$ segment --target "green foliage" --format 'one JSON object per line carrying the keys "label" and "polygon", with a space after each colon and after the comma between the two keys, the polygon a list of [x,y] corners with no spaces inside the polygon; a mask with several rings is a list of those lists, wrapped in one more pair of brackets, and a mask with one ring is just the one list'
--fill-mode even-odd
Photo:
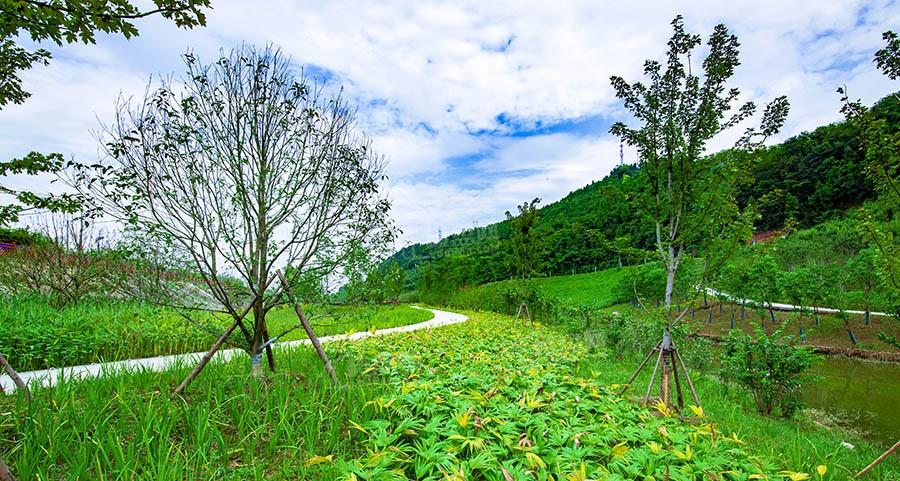
{"label": "green foliage", "polygon": [[540,238],[535,235],[534,228],[538,219],[538,213],[537,204],[541,202],[538,197],[530,201],[518,206],[518,214],[514,216],[508,210],[505,214],[510,226],[510,236],[507,242],[508,246],[510,266],[520,279],[524,280],[538,273],[541,260],[541,245]]}
{"label": "green foliage", "polygon": [[888,31],[883,33],[883,39],[886,43],[885,47],[877,51],[875,57],[875,62],[878,68],[892,80],[896,80],[900,75],[900,38],[894,31]]}
{"label": "green foliage", "polygon": [[729,260],[720,274],[712,282],[713,286],[738,298],[775,302],[787,302],[804,306],[822,306],[846,309],[864,310],[868,306],[874,310],[892,311],[894,303],[890,287],[879,266],[881,251],[868,245],[865,233],[868,228],[878,229],[882,237],[893,236],[900,231],[900,220],[876,220],[865,215],[870,209],[854,211],[844,218],[828,221],[811,228],[789,232],[764,243],[744,247]]}
{"label": "green foliage", "polygon": [[133,20],[156,14],[173,21],[177,27],[188,28],[206,25],[206,17],[203,9],[210,6],[209,0],[154,0],[152,10],[142,10],[128,0],[56,0],[36,1],[0,0],[0,16],[4,19],[0,23],[0,108],[10,102],[20,104],[31,95],[23,89],[19,72],[30,68],[35,64],[47,64],[52,55],[46,50],[40,49],[31,52],[16,43],[19,38],[30,38],[33,42],[50,41],[58,45],[77,43],[95,44],[95,33],[120,34],[127,39],[139,35]]}
{"label": "green foliage", "polygon": [[491,314],[471,314],[472,321],[434,331],[366,341],[346,347],[348,351],[371,362],[369,369],[386,380],[388,390],[368,403],[367,416],[349,425],[352,438],[365,450],[356,455],[335,460],[346,480],[430,479],[491,480],[518,479],[622,480],[648,478],[696,479],[708,475],[722,477],[729,471],[740,480],[754,474],[775,475],[777,467],[752,455],[753,451],[703,419],[687,422],[651,411],[619,397],[612,388],[587,377],[572,376],[574,369],[587,353],[583,345],[559,333],[540,326],[533,330],[516,329],[510,318]]}
{"label": "green foliage", "polygon": [[[868,464],[882,453],[894,440],[886,441],[888,445],[859,439],[857,435],[833,424],[818,411],[804,410],[790,419],[757,415],[753,399],[742,389],[725,388],[720,377],[712,375],[699,375],[692,373],[693,381],[701,397],[704,414],[722,432],[739,441],[746,449],[774,462],[782,469],[809,474],[811,480],[852,480],[852,474]],[[631,375],[645,353],[630,355],[620,359],[599,351],[585,356],[580,363],[577,373],[582,376],[589,376],[607,384],[620,383]],[[874,480],[892,481],[900,476],[900,466],[886,461],[865,476]],[[650,369],[645,369],[633,386],[646,386],[649,381]],[[828,473],[823,477],[816,476],[818,466],[824,466]],[[851,442],[855,447],[849,450],[841,446],[842,442]],[[785,472],[781,477],[769,479],[790,479]],[[726,476],[718,479],[730,479]]]}
{"label": "green foliage", "polygon": [[16,228],[0,227],[0,242],[14,243],[20,246],[46,244],[52,241],[45,235],[31,230],[27,227],[21,228]]}
{"label": "green foliage", "polygon": [[[643,257],[643,253],[632,246],[649,247],[649,237],[641,226],[641,219],[633,215],[629,200],[639,186],[633,165],[618,166],[604,179],[590,184],[567,195],[564,199],[537,209],[537,219],[534,226],[534,236],[542,241],[541,271],[549,275],[584,273],[617,265],[634,263]],[[407,272],[405,289],[418,289],[422,292],[432,289],[452,291],[459,287],[472,286],[514,277],[518,273],[509,265],[506,245],[511,235],[510,221],[506,220],[448,236],[437,243],[415,244],[402,248],[391,257]],[[447,295],[434,291],[434,297],[441,297]],[[428,289],[423,289],[427,279]]]}
{"label": "green foliage", "polygon": [[[55,308],[47,298],[31,296],[11,297],[0,297],[0,331],[5,332],[0,341],[0,350],[22,371],[134,358],[202,351],[207,350],[215,338],[227,325],[227,318],[203,313],[190,313],[191,320],[182,317],[177,311],[144,303],[117,301],[86,301],[74,306]],[[308,309],[314,331],[319,336],[392,327],[426,321],[431,318],[431,312],[403,306],[346,307],[312,305]],[[266,320],[271,334],[277,335],[299,324],[291,306],[281,306],[271,310]],[[301,328],[280,339],[286,341],[307,337]]]}
{"label": "green foliage", "polygon": [[[85,205],[84,199],[81,195],[68,193],[40,195],[27,190],[0,184],[0,194],[5,194],[15,199],[13,203],[0,205],[0,228],[5,227],[20,220],[20,215],[26,212],[38,210],[72,214],[80,211]],[[64,162],[61,154],[56,153],[47,155],[36,152],[31,152],[24,157],[7,161],[0,161],[0,177],[16,174],[30,176],[44,174],[58,175],[64,167],[74,165],[73,162]]]}
{"label": "green foliage", "polygon": [[[702,72],[694,74],[687,62],[702,42],[701,36],[685,32],[682,16],[672,21],[673,34],[669,41],[665,62],[647,60],[644,64],[645,82],[627,83],[622,77],[612,76],[611,82],[616,94],[639,123],[634,129],[619,121],[610,128],[610,132],[638,150],[640,174],[644,182],[636,205],[656,236],[656,252],[666,272],[664,301],[667,307],[672,304],[673,288],[685,251],[706,244],[714,244],[721,250],[727,246],[733,248],[733,242],[722,242],[746,233],[747,216],[742,216],[735,203],[735,186],[748,167],[749,152],[761,146],[765,139],[777,133],[784,124],[790,106],[785,96],[771,102],[764,111],[760,127],[748,129],[732,150],[715,155],[704,155],[707,143],[720,133],[742,122],[755,113],[756,105],[749,101],[731,113],[740,91],[728,85],[738,64],[738,38],[722,24],[717,25],[707,41],[708,53],[702,62]],[[706,268],[712,271],[720,266],[716,263],[707,263]]]}
{"label": "green foliage", "polygon": [[804,384],[810,380],[807,371],[818,359],[810,349],[794,347],[790,336],[783,336],[780,328],[768,336],[760,326],[754,337],[737,329],[731,331],[721,357],[723,379],[748,389],[752,393],[758,412],[764,415],[772,415],[776,409],[782,417],[791,417],[800,406],[799,395]]}

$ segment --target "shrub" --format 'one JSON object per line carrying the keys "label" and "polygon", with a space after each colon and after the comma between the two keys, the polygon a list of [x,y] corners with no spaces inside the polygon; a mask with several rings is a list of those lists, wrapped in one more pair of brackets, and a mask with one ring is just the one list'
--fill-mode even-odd
{"label": "shrub", "polygon": [[760,414],[772,415],[776,408],[782,417],[791,417],[800,406],[799,395],[803,385],[812,378],[807,372],[819,359],[809,348],[796,347],[791,344],[792,336],[782,336],[783,327],[768,336],[762,328],[758,327],[754,336],[738,330],[732,330],[722,353],[722,378],[750,390]]}

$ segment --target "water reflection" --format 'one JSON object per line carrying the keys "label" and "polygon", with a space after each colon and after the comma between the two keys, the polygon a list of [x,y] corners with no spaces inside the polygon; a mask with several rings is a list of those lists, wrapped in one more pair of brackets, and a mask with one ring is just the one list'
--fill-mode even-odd
{"label": "water reflection", "polygon": [[808,407],[822,410],[835,415],[850,422],[850,427],[861,432],[865,437],[881,445],[890,445],[900,439],[900,365],[896,364],[863,361],[840,357],[828,357],[815,370],[815,374],[821,377],[819,381],[804,388],[803,400]]}

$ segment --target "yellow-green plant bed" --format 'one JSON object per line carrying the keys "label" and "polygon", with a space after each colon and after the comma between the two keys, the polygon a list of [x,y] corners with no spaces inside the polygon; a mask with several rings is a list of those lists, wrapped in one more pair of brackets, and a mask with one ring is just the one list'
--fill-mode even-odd
{"label": "yellow-green plant bed", "polygon": [[693,409],[689,419],[679,418],[662,407],[650,410],[614,394],[615,387],[574,375],[579,360],[587,354],[584,345],[541,325],[534,329],[515,326],[507,316],[473,313],[469,322],[437,330],[362,342],[344,348],[355,356],[371,359],[370,372],[382,376],[390,387],[384,395],[368,402],[367,418],[354,421],[349,428],[355,441],[365,445],[366,455],[356,458],[334,460],[346,480],[438,479],[459,480],[620,480],[641,479],[672,480],[781,478],[795,473],[780,472],[773,463],[752,455],[739,437],[718,431],[699,409]]}

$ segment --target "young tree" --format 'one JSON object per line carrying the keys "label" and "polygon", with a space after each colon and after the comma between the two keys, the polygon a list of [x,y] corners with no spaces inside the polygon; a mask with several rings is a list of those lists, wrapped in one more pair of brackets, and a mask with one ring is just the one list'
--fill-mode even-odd
{"label": "young tree", "polygon": [[[98,201],[106,213],[143,231],[163,233],[188,256],[208,292],[235,320],[243,335],[243,348],[250,354],[254,373],[260,373],[260,354],[267,340],[266,313],[282,301],[280,290],[269,288],[279,266],[290,265],[295,273],[315,268],[331,271],[338,266],[353,245],[387,243],[394,235],[387,216],[390,204],[379,192],[385,161],[374,153],[356,127],[354,114],[340,96],[327,96],[322,84],[295,74],[288,58],[277,48],[240,46],[211,64],[202,64],[192,53],[184,56],[186,71],[181,80],[166,79],[137,102],[119,101],[115,123],[105,126],[102,138],[108,157],[99,174],[81,171],[74,176],[74,184]],[[248,329],[242,322],[241,303],[251,300],[252,327]],[[236,275],[244,286],[235,293],[221,282],[225,275]]]}
{"label": "young tree", "polygon": [[790,107],[785,97],[778,97],[765,108],[759,128],[748,128],[727,156],[705,156],[706,144],[719,133],[735,126],[755,113],[755,103],[747,102],[732,113],[733,104],[740,94],[738,89],[727,86],[738,64],[738,39],[723,25],[717,25],[706,43],[708,54],[702,62],[701,74],[694,74],[690,56],[701,44],[701,36],[685,32],[682,16],[678,16],[672,23],[674,30],[664,64],[654,60],[645,61],[644,73],[649,81],[630,84],[618,76],[611,77],[612,86],[627,108],[642,125],[634,129],[621,122],[615,123],[609,131],[639,151],[640,174],[644,179],[644,188],[639,203],[640,209],[653,226],[658,256],[666,270],[665,305],[671,306],[676,274],[687,249],[710,237],[731,236],[730,225],[746,221],[735,205],[735,183],[745,170],[749,156],[745,155],[781,129]]}
{"label": "young tree", "polygon": [[392,261],[386,268],[384,276],[384,294],[387,301],[394,303],[398,302],[400,295],[403,291],[406,279],[406,272],[396,261]]}
{"label": "young tree", "polygon": [[[843,103],[841,111],[847,119],[855,124],[860,132],[865,156],[867,173],[874,183],[878,198],[877,202],[887,214],[895,218],[898,214],[897,207],[900,203],[900,130],[883,118],[877,118],[860,100],[852,101],[846,88],[842,87],[837,90]],[[886,291],[887,301],[893,317],[900,318],[900,245],[891,229],[887,229],[876,220],[878,216],[871,208],[862,208],[860,212],[863,233],[866,239],[877,251],[875,262],[880,280]],[[885,46],[876,52],[874,60],[877,67],[889,78],[896,81],[900,74],[900,37],[892,30],[883,33]]]}
{"label": "young tree", "polygon": [[864,310],[864,323],[867,327],[871,322],[871,303],[873,294],[876,288],[879,284],[876,261],[877,253],[875,249],[871,248],[867,248],[862,250],[845,264],[850,283],[854,285],[863,292]]}
{"label": "young tree", "polygon": [[517,317],[522,316],[522,323],[524,327],[525,316],[533,323],[533,314],[528,306],[528,299],[533,298],[534,294],[527,281],[537,271],[540,260],[541,250],[540,244],[534,229],[538,218],[537,205],[541,202],[540,198],[536,198],[531,201],[518,206],[518,215],[513,215],[508,210],[505,214],[510,226],[510,237],[508,242],[509,250],[509,261],[512,268],[516,273],[519,280],[519,286],[515,296],[519,298]]}
{"label": "young tree", "polygon": [[524,281],[531,276],[536,273],[540,260],[540,243],[536,236],[534,229],[538,218],[537,205],[542,199],[537,198],[518,206],[518,215],[513,215],[509,210],[505,214],[510,224],[509,253],[509,261],[518,278]]}
{"label": "young tree", "polygon": [[768,310],[771,322],[776,324],[776,319],[773,308],[773,302],[777,301],[781,293],[779,282],[780,274],[780,268],[772,255],[768,253],[764,253],[755,256],[749,268],[748,274],[749,280],[749,289],[753,300],[760,302],[757,308]]}

